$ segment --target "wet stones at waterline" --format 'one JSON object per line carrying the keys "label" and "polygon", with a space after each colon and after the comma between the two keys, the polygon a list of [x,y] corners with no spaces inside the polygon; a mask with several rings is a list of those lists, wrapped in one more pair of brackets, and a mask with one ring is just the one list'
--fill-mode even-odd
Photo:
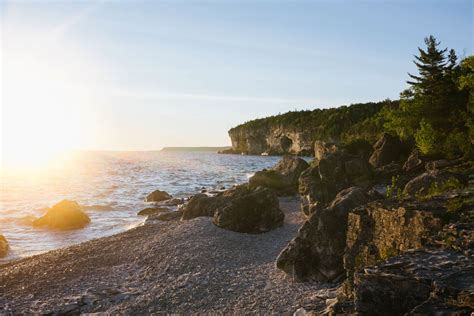
{"label": "wet stones at waterline", "polygon": [[168,192],[157,190],[156,190],[149,194],[148,194],[145,200],[145,202],[159,202],[171,199],[173,197],[167,193]]}
{"label": "wet stones at waterline", "polygon": [[148,216],[158,214],[169,211],[171,209],[164,207],[148,207],[150,208],[146,208],[138,212],[137,215],[142,216]]}

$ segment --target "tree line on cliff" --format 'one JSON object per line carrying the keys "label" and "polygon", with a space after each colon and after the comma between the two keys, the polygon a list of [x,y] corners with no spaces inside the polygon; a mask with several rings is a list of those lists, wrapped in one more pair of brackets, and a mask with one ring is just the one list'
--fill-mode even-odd
{"label": "tree line on cliff", "polygon": [[425,39],[426,48],[419,48],[414,61],[420,74],[409,74],[408,88],[400,93],[400,100],[353,104],[336,108],[299,111],[292,111],[278,115],[250,121],[231,129],[256,129],[280,126],[297,131],[309,132],[313,140],[336,140],[348,143],[361,142],[373,143],[384,131],[398,136],[405,142],[415,144],[423,155],[453,158],[461,156],[474,157],[474,55],[459,60],[454,49],[441,48],[435,37],[430,36]]}

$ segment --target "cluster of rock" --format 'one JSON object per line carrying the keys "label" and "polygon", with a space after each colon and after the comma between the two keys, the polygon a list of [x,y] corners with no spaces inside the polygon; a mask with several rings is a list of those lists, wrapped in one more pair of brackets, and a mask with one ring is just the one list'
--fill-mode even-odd
{"label": "cluster of rock", "polygon": [[[370,315],[399,314],[432,314],[435,310],[467,316],[474,307],[473,257],[474,251],[474,190],[469,188],[466,173],[474,170],[472,163],[438,161],[424,163],[416,150],[407,155],[403,144],[396,138],[386,134],[375,145],[371,156],[351,152],[343,145],[331,143],[315,142],[315,161],[299,177],[299,190],[302,201],[302,211],[309,217],[296,236],[279,255],[275,265],[295,281],[335,282],[341,284],[338,297],[324,313],[357,313]],[[380,184],[389,184],[394,173],[401,173],[402,180],[397,184],[401,197],[388,199],[376,192],[373,188]],[[447,192],[430,192],[435,188],[440,188],[451,181],[459,187],[446,188]],[[408,156],[406,162],[400,161]]]}
{"label": "cluster of rock", "polygon": [[[150,221],[159,220],[163,221],[172,220],[189,220],[199,217],[212,217],[215,225],[225,229],[237,232],[255,234],[266,232],[283,225],[284,213],[280,210],[278,196],[297,194],[300,176],[310,165],[304,160],[299,158],[287,156],[271,169],[257,172],[249,179],[249,183],[238,185],[226,190],[210,191],[203,189],[201,193],[192,196],[186,200],[173,199],[170,195],[163,191],[158,190],[149,195],[145,201],[150,202],[158,202],[158,203],[139,212],[138,215],[146,215]],[[178,206],[178,209],[170,209],[169,206]]]}
{"label": "cluster of rock", "polygon": [[[237,232],[255,234],[266,232],[283,225],[284,215],[279,206],[279,201],[276,192],[270,189],[252,182],[250,183],[238,185],[226,190],[210,191],[203,189],[201,193],[196,194],[187,199],[173,199],[170,195],[165,192],[157,190],[160,195],[159,203],[140,211],[138,215],[148,216],[148,221],[153,221],[190,220],[199,217],[212,217],[215,225],[225,229]],[[301,172],[297,163],[293,166],[292,162],[288,162],[287,167],[290,169],[295,167],[292,172],[285,172],[285,176],[292,180],[291,184],[292,188],[296,185],[298,177],[294,177],[293,172]],[[281,166],[275,169],[279,171],[279,176],[283,177],[282,172],[286,169]],[[146,201],[152,201],[148,197]],[[169,198],[164,201],[164,197]]]}
{"label": "cluster of rock", "polygon": [[355,155],[350,153],[340,144],[316,142],[315,147],[315,159],[311,167],[305,170],[301,175],[299,181],[299,192],[302,198],[302,211],[308,216],[323,208],[327,207],[341,190],[354,186],[366,187],[370,178],[372,170],[367,161],[361,156]]}

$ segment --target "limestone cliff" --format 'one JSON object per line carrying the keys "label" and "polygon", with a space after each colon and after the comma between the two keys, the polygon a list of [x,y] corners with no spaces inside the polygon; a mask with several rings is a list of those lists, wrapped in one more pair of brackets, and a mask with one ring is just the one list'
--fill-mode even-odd
{"label": "limestone cliff", "polygon": [[232,128],[229,132],[233,148],[222,153],[242,153],[256,155],[267,153],[271,155],[291,154],[300,155],[314,155],[314,144],[315,140],[330,141],[349,140],[357,138],[363,138],[371,141],[379,136],[381,132],[377,127],[370,128],[366,126],[383,107],[391,106],[398,101],[383,101],[385,102],[357,104],[328,109],[318,109],[311,111],[296,111],[260,119],[253,120]]}
{"label": "limestone cliff", "polygon": [[311,155],[313,151],[313,140],[311,136],[307,131],[290,128],[283,126],[268,126],[255,129],[251,128],[239,127],[233,129],[228,132],[232,142],[232,149],[237,153],[243,153],[255,155],[264,153],[275,154],[283,154],[288,153],[300,155]]}

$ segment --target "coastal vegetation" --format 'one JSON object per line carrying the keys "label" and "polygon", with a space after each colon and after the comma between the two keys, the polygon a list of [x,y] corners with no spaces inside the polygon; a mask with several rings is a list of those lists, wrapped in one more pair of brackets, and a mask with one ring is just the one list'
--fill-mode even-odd
{"label": "coastal vegetation", "polygon": [[[409,73],[408,88],[400,93],[400,100],[387,100],[379,102],[360,103],[336,108],[295,111],[250,121],[229,130],[230,136],[241,135],[241,131],[251,132],[257,130],[280,130],[301,133],[313,141],[338,141],[346,143],[359,142],[373,143],[384,133],[389,133],[400,138],[405,144],[415,144],[421,154],[425,156],[452,158],[463,156],[473,157],[474,126],[474,56],[468,56],[459,60],[454,49],[442,48],[434,36],[425,37],[426,48],[418,48],[418,53],[414,61],[419,73],[415,75]],[[234,143],[242,144],[241,140]]]}
{"label": "coastal vegetation", "polygon": [[291,111],[286,113],[268,117],[249,121],[230,130],[229,133],[242,129],[249,130],[270,128],[274,126],[283,126],[288,129],[303,130],[310,133],[312,139],[318,139],[322,140],[337,139],[350,140],[360,138],[370,141],[375,141],[379,135],[383,132],[383,122],[382,117],[376,116],[384,109],[398,107],[399,101],[386,100],[381,102],[358,103],[347,106],[342,106],[337,108],[321,109],[298,111]]}
{"label": "coastal vegetation", "polygon": [[392,111],[387,111],[385,116],[387,121],[384,125],[385,129],[395,133],[403,139],[414,139],[420,152],[425,155],[440,155],[452,158],[461,155],[472,155],[472,145],[468,140],[473,140],[472,136],[474,131],[473,119],[474,109],[472,94],[473,82],[474,56],[469,57],[458,63],[458,59],[454,50],[443,49],[439,48],[440,44],[434,37],[425,38],[426,49],[419,48],[419,56],[415,56],[414,62],[419,71],[418,75],[409,74],[411,80],[406,82],[411,86],[400,94],[400,106]]}

